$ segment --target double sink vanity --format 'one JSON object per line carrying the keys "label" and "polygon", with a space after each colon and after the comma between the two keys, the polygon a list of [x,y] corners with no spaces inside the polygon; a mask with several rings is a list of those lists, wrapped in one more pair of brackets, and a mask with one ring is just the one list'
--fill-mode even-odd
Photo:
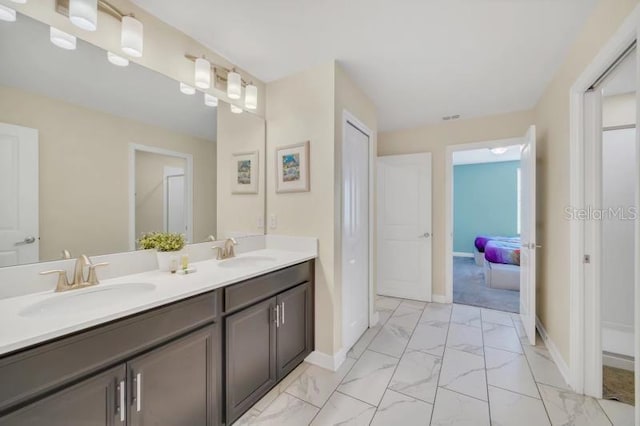
{"label": "double sink vanity", "polygon": [[135,425],[154,424],[177,425],[230,425],[236,420],[312,352],[314,339],[314,276],[315,240],[310,239],[303,245],[286,246],[286,238],[279,238],[279,244],[270,247],[269,236],[249,238],[266,242],[257,244],[258,248],[225,260],[210,259],[192,262],[197,272],[183,276],[155,270],[103,280],[95,286],[62,292],[50,291],[0,299],[0,425]]}

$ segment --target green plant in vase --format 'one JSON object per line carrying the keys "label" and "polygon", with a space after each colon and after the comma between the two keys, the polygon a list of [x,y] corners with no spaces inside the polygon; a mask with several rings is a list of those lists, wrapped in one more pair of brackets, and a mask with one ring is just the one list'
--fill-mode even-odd
{"label": "green plant in vase", "polygon": [[139,248],[144,250],[153,249],[157,251],[158,262],[159,270],[165,272],[170,271],[172,262],[178,263],[178,257],[177,253],[183,249],[186,243],[184,235],[179,233],[157,232],[153,232],[144,234],[137,241]]}

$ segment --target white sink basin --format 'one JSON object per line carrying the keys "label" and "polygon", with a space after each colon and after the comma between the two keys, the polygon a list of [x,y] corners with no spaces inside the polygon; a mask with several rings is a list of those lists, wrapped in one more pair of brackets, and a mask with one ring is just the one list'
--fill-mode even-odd
{"label": "white sink basin", "polygon": [[224,260],[219,263],[219,266],[225,268],[244,268],[263,267],[267,267],[276,262],[276,258],[265,256],[243,256]]}
{"label": "white sink basin", "polygon": [[55,294],[49,298],[38,302],[23,309],[19,314],[25,317],[34,317],[47,318],[65,316],[72,316],[77,314],[101,309],[109,306],[115,302],[121,301],[122,299],[131,300],[138,296],[152,291],[157,287],[153,284],[149,283],[121,283],[123,284],[99,285],[85,289],[73,290],[63,293]]}

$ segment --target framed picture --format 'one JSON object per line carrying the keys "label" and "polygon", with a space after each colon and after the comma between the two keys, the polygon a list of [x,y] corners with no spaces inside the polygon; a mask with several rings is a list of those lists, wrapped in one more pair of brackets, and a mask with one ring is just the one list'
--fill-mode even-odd
{"label": "framed picture", "polygon": [[309,167],[309,140],[303,143],[276,148],[276,192],[282,193],[289,192],[306,192],[310,190]]}
{"label": "framed picture", "polygon": [[232,194],[258,194],[258,188],[259,174],[258,167],[259,151],[254,151],[252,152],[232,154],[231,180]]}

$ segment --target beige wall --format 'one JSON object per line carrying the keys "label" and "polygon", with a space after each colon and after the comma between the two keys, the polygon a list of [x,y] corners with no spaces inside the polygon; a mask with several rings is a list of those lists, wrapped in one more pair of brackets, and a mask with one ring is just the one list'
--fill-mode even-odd
{"label": "beige wall", "polygon": [[211,142],[34,94],[6,87],[0,87],[0,122],[39,129],[40,183],[40,254],[42,260],[59,258],[62,248],[70,249],[73,255],[84,253],[91,255],[127,251],[129,246],[128,237],[128,186],[129,144],[134,143],[153,146],[193,155],[194,163],[194,241],[203,241],[210,234],[215,232],[216,216],[216,171],[216,144]]}
{"label": "beige wall", "polygon": [[[128,0],[109,0],[112,4],[126,14],[133,13],[144,25],[144,50],[142,58],[129,58],[134,62],[161,73],[178,81],[194,85],[194,64],[185,58],[184,54],[191,54],[195,56],[205,55],[211,61],[230,69],[234,65],[216,53],[208,49],[190,37],[151,15]],[[95,32],[84,31],[70,23],[69,19],[55,11],[55,0],[32,0],[23,5],[16,4],[8,0],[0,0],[0,4],[4,4],[28,16],[72,34],[104,49],[120,53],[120,22],[103,13],[99,13],[98,28]],[[254,82],[259,90],[257,115],[264,116],[264,85],[261,81],[238,68],[245,80]],[[223,100],[227,100],[224,86],[209,91]]]}
{"label": "beige wall", "polygon": [[[341,319],[340,247],[341,241],[340,217],[341,191],[340,155],[342,144],[342,114],[345,109],[353,114],[375,133],[377,129],[377,120],[375,107],[367,97],[348,77],[340,65],[331,62],[267,84],[267,217],[277,215],[278,229],[269,229],[267,233],[317,237],[319,241],[319,258],[316,263],[316,350],[329,355],[335,354],[342,348]],[[275,193],[275,147],[289,145],[310,140],[310,191],[301,193]],[[375,136],[372,141],[375,150]]]}
{"label": "beige wall", "polygon": [[451,145],[510,138],[523,136],[528,128],[534,121],[533,110],[517,112],[472,119],[453,121],[406,130],[380,133],[378,143],[378,156],[428,152],[432,153],[432,175],[433,189],[432,193],[433,269],[432,273],[433,293],[441,296],[445,296],[445,267],[446,263],[445,254],[446,247],[445,224],[445,179],[446,147]]}
{"label": "beige wall", "polygon": [[142,151],[137,151],[135,155],[136,193],[135,227],[136,235],[151,232],[156,232],[164,230],[164,171],[165,167],[181,168],[186,171],[186,159]]}
{"label": "beige wall", "polygon": [[[334,109],[335,105],[334,86],[334,64],[333,62],[269,83],[266,88],[267,96],[267,216],[277,215],[278,229],[267,229],[269,234],[319,237],[319,257],[316,263],[316,322],[316,350],[329,354],[334,354],[334,330],[338,327],[336,315],[337,309],[334,282],[334,147]],[[293,144],[310,140],[310,191],[298,193],[275,193],[275,148]]]}
{"label": "beige wall", "polygon": [[[373,103],[368,97],[350,78],[340,64],[336,64],[335,71],[335,151],[334,155],[335,173],[334,214],[334,274],[336,307],[340,307],[335,314],[334,349],[337,350],[342,347],[342,261],[342,157],[343,131],[343,111],[348,111],[372,132],[370,148],[374,156],[377,151],[377,112]],[[376,243],[375,234],[372,243],[375,254]],[[372,277],[375,290],[376,278],[375,272]],[[373,191],[375,202],[375,183]]]}
{"label": "beige wall", "polygon": [[593,12],[567,53],[566,58],[547,87],[535,110],[538,139],[538,240],[543,246],[538,255],[538,316],[566,362],[570,363],[570,325],[569,242],[570,226],[564,216],[564,209],[570,204],[569,187],[569,172],[570,168],[569,147],[570,106],[569,101],[570,88],[585,69],[637,4],[638,0],[600,0]]}
{"label": "beige wall", "polygon": [[[228,104],[221,103],[217,111],[218,171],[218,186],[217,221],[218,239],[225,238],[231,236],[264,234],[264,227],[258,227],[258,219],[264,217],[265,189],[265,121],[260,117],[246,113],[238,114],[231,113]],[[258,169],[259,181],[257,194],[232,194],[232,181],[236,176],[236,165],[232,160],[232,154],[246,153],[258,150]]]}
{"label": "beige wall", "polygon": [[604,97],[603,100],[602,110],[603,116],[603,127],[610,127],[631,125],[635,125],[636,121],[636,92],[624,94]]}

